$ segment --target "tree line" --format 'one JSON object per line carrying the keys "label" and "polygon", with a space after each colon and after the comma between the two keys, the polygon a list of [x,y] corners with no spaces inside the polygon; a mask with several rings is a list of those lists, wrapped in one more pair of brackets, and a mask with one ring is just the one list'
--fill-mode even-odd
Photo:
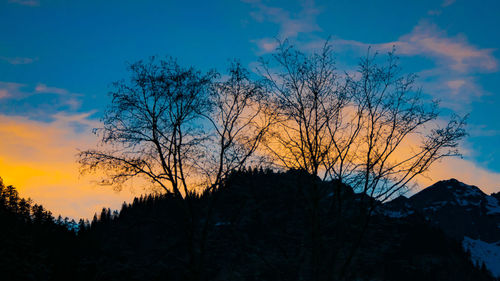
{"label": "tree line", "polygon": [[[495,280],[484,266],[474,265],[471,261],[470,254],[463,251],[461,243],[445,236],[443,232],[427,223],[425,218],[416,214],[404,219],[389,218],[375,212],[360,244],[358,252],[345,270],[343,260],[352,250],[363,224],[363,210],[359,205],[362,195],[356,193],[347,185],[343,185],[344,218],[346,225],[335,223],[339,214],[330,207],[335,184],[313,176],[302,170],[279,172],[261,168],[243,169],[231,173],[220,188],[191,197],[198,227],[203,226],[203,220],[209,218],[210,225],[206,241],[206,257],[199,270],[200,280],[309,280],[315,277],[323,280]],[[144,195],[124,204],[119,212],[105,208],[90,221],[80,221],[79,227],[62,227],[54,218],[41,224],[23,220],[20,214],[5,214],[0,203],[0,242],[0,268],[2,280],[189,280],[193,278],[193,265],[190,260],[192,243],[199,243],[200,236],[193,238],[186,235],[185,205],[172,193]],[[320,190],[319,236],[311,236],[311,203],[303,199]],[[317,261],[312,260],[312,246],[316,238],[323,240]],[[204,215],[215,196],[216,201],[211,217]],[[342,225],[342,233],[336,228]],[[196,234],[201,234],[199,227]]]}

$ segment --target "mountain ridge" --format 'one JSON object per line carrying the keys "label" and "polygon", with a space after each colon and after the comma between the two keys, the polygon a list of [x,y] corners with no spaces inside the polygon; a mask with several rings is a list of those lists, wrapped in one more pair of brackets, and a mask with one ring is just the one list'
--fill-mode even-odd
{"label": "mountain ridge", "polygon": [[470,251],[474,260],[478,262],[485,262],[487,267],[495,276],[500,277],[500,206],[499,201],[500,193],[493,193],[489,196],[476,186],[469,185],[452,178],[452,179],[440,181],[424,189],[408,198],[402,196],[384,204],[382,213],[387,216],[395,218],[402,218],[416,214],[421,215],[430,223],[438,227],[451,237],[462,242],[464,248]]}
{"label": "mountain ridge", "polygon": [[[50,213],[43,213],[42,220],[18,207],[22,202],[11,187],[5,188],[1,183],[0,202],[0,227],[10,231],[0,233],[2,245],[0,249],[0,268],[11,277],[3,280],[146,280],[311,280],[313,266],[319,267],[325,280],[332,280],[331,273],[338,275],[342,272],[345,258],[350,254],[355,244],[359,242],[357,252],[341,280],[428,280],[453,281],[458,280],[491,281],[496,280],[485,267],[486,261],[475,259],[476,251],[465,252],[460,241],[451,238],[417,212],[407,217],[395,218],[374,213],[361,239],[361,232],[366,225],[362,215],[367,209],[361,202],[383,206],[374,199],[356,195],[349,186],[321,180],[301,171],[278,172],[253,170],[233,173],[220,189],[191,198],[195,214],[184,213],[184,202],[171,194],[153,195],[134,199],[131,204],[124,204],[119,213],[105,209],[89,223],[81,221],[77,233],[58,225]],[[311,209],[307,201],[318,189],[320,196],[319,206],[321,257],[318,261],[311,260]],[[191,278],[193,270],[189,249],[201,250],[188,246],[206,241],[206,255],[202,265],[196,265],[195,270],[202,270],[203,278]],[[190,228],[189,219],[194,218],[196,227],[201,227],[206,221],[205,213],[214,195],[218,199],[208,222],[208,231],[205,241],[199,236],[188,236],[198,229]],[[338,199],[330,192],[341,186],[340,198],[345,202],[342,217],[330,205]],[[480,246],[472,248],[483,255],[489,249],[475,239],[469,243]],[[54,249],[60,249],[54,256]],[[47,257],[40,260],[37,256]],[[40,236],[44,232],[50,235]]]}

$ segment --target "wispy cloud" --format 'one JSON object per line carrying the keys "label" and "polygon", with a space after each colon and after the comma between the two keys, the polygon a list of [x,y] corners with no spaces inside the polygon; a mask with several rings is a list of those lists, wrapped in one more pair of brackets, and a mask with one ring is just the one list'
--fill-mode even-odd
{"label": "wispy cloud", "polygon": [[13,3],[25,6],[34,7],[40,6],[40,1],[36,0],[9,0],[9,3]]}
{"label": "wispy cloud", "polygon": [[433,9],[428,11],[427,14],[431,16],[437,16],[441,15],[446,8],[450,6],[456,2],[456,0],[443,0],[439,8]]}
{"label": "wispy cloud", "polygon": [[282,38],[296,37],[300,33],[311,32],[321,30],[316,22],[316,17],[319,13],[319,9],[315,8],[314,1],[303,1],[301,7],[302,8],[300,12],[296,14],[292,14],[291,12],[279,7],[268,6],[261,1],[251,1],[251,3],[256,9],[256,11],[251,12],[252,17],[259,22],[263,22],[266,21],[275,23],[279,25],[280,29],[278,36]]}
{"label": "wispy cloud", "polygon": [[442,11],[438,9],[434,10],[429,10],[427,13],[428,15],[433,16],[437,16],[442,14]]}
{"label": "wispy cloud", "polygon": [[30,64],[36,61],[38,59],[34,58],[36,59],[25,57],[10,57],[0,56],[0,60],[4,61],[10,64],[17,65]]}
{"label": "wispy cloud", "polygon": [[457,79],[459,80],[451,80],[447,82],[448,87],[457,91],[461,88],[466,84],[466,81],[462,79]]}
{"label": "wispy cloud", "polygon": [[[331,41],[338,48],[356,49],[360,54],[365,54],[368,47],[381,51],[390,51],[395,47],[398,55],[430,59],[435,65],[431,68],[422,70],[418,73],[421,79],[422,86],[437,98],[444,100],[446,106],[456,109],[467,106],[471,101],[488,94],[477,81],[478,73],[489,73],[499,71],[499,62],[493,54],[495,49],[478,47],[469,42],[465,34],[457,34],[451,35],[447,32],[428,20],[422,20],[408,33],[400,36],[397,40],[383,43],[374,43],[338,38]],[[258,54],[265,54],[271,52],[276,48],[278,41],[285,38],[294,39],[299,47],[306,49],[318,49],[324,44],[324,39],[319,38],[315,31],[321,31],[321,27],[317,23],[316,19],[320,12],[313,1],[303,2],[300,11],[294,14],[292,12],[279,7],[274,7],[266,4],[260,0],[246,0],[255,10],[250,13],[257,22],[270,22],[279,25],[279,33],[275,38],[267,37],[251,40],[258,48]],[[453,0],[445,0],[441,2],[440,9],[432,12],[437,15],[456,1]],[[299,38],[300,34],[308,35]],[[453,99],[448,98],[453,95]]]}
{"label": "wispy cloud", "polygon": [[468,132],[470,136],[475,137],[485,137],[500,136],[500,129],[495,129],[487,127],[489,126],[483,125],[472,124],[468,125]]}
{"label": "wispy cloud", "polygon": [[38,93],[47,93],[63,95],[68,95],[70,92],[67,90],[62,88],[52,87],[48,87],[47,85],[39,83],[35,88],[35,91]]}
{"label": "wispy cloud", "polygon": [[418,82],[425,92],[440,100],[442,106],[461,112],[466,112],[470,111],[470,105],[472,101],[476,101],[489,94],[478,81],[478,76],[473,73],[466,73],[456,72],[444,67],[436,67],[431,69],[423,70],[418,73],[419,77]]}
{"label": "wispy cloud", "polygon": [[455,0],[444,0],[441,5],[442,7],[446,7],[451,5],[457,1]]}
{"label": "wispy cloud", "polygon": [[418,25],[408,34],[400,37],[398,41],[385,44],[386,49],[391,45],[395,45],[399,54],[410,56],[420,56],[432,59],[435,63],[435,67],[419,72],[424,89],[443,101],[443,105],[456,109],[465,108],[471,101],[488,94],[477,81],[477,75],[480,73],[488,73],[498,71],[498,61],[493,54],[494,49],[480,48],[471,44],[463,34],[450,36],[436,25],[423,21]]}
{"label": "wispy cloud", "polygon": [[256,44],[260,51],[260,53],[269,53],[275,50],[278,45],[278,40],[275,38],[261,38],[263,39],[258,39],[250,41]]}
{"label": "wispy cloud", "polygon": [[20,96],[22,92],[21,89],[27,85],[11,82],[4,82],[0,81],[0,99],[2,99],[16,97]]}
{"label": "wispy cloud", "polygon": [[81,100],[77,97],[81,96],[81,94],[75,93],[73,93],[66,89],[62,88],[54,87],[50,87],[44,84],[40,83],[35,87],[35,91],[36,93],[45,94],[56,94],[61,96],[61,104],[66,105],[71,109],[76,110],[74,109],[78,109],[81,105]]}
{"label": "wispy cloud", "polygon": [[301,10],[297,13],[293,13],[283,8],[266,5],[260,0],[247,0],[243,2],[250,3],[255,10],[250,13],[253,18],[258,22],[269,22],[277,24],[279,27],[279,33],[273,38],[269,37],[252,40],[258,47],[264,53],[272,51],[276,46],[276,38],[280,40],[288,38],[294,38],[303,33],[309,33],[317,31],[321,31],[321,29],[317,23],[316,18],[320,13],[320,9],[317,8],[313,0],[301,1]]}
{"label": "wispy cloud", "polygon": [[410,32],[402,36],[396,41],[372,44],[353,40],[337,39],[332,42],[339,48],[357,49],[359,53],[365,52],[369,46],[378,51],[389,51],[395,46],[398,55],[431,59],[435,63],[432,68],[422,70],[418,73],[420,77],[420,82],[424,89],[435,97],[444,101],[443,105],[456,109],[463,108],[473,100],[488,93],[477,82],[477,73],[489,73],[498,71],[499,62],[493,54],[494,49],[480,48],[471,44],[463,34],[451,36],[434,24],[427,21],[422,21]]}
{"label": "wispy cloud", "polygon": [[91,111],[89,112],[71,114],[64,112],[60,112],[53,115],[53,119],[55,120],[55,123],[64,124],[76,124],[78,127],[83,126],[87,128],[96,128],[100,126],[101,124],[98,120],[94,119],[91,119],[91,116],[97,111]]}
{"label": "wispy cloud", "polygon": [[450,36],[436,25],[422,20],[411,32],[400,37],[397,41],[371,44],[358,41],[338,39],[333,42],[339,45],[348,45],[354,47],[361,48],[363,52],[370,46],[380,51],[389,51],[395,46],[399,55],[418,56],[422,56],[434,59],[438,65],[453,71],[464,72],[478,71],[485,72],[492,72],[498,70],[498,61],[493,55],[494,49],[482,49],[470,44],[465,36],[461,34],[454,36]]}
{"label": "wispy cloud", "polygon": [[70,92],[69,90],[62,88],[54,87],[50,87],[42,83],[38,83],[35,87],[33,92],[27,91],[26,89],[29,85],[19,83],[11,82],[0,81],[0,97],[8,98],[6,97],[15,98],[24,98],[36,94],[54,94],[64,96],[68,95],[75,96],[80,96],[80,94]]}
{"label": "wispy cloud", "polygon": [[489,72],[498,70],[498,62],[492,54],[495,49],[481,49],[469,43],[464,35],[460,34],[455,36],[450,36],[443,30],[439,29],[437,25],[424,21],[414,28],[412,32],[401,37],[398,41],[384,44],[387,45],[395,45],[398,49],[400,53],[410,55],[423,55],[437,59],[439,63],[447,66],[454,70],[462,72],[467,72],[473,70],[485,71]]}
{"label": "wispy cloud", "polygon": [[[71,110],[77,110],[81,105],[81,94],[75,93],[63,88],[54,87],[41,83],[37,84],[34,88],[28,87],[28,85],[17,83],[0,81],[0,100],[5,103],[11,101],[24,101],[23,105],[30,105],[30,99],[39,95],[56,95],[46,107],[48,109],[52,108],[52,109],[64,107],[68,108]],[[39,109],[44,107],[44,104],[40,104],[36,105]],[[32,114],[36,112],[28,111]]]}

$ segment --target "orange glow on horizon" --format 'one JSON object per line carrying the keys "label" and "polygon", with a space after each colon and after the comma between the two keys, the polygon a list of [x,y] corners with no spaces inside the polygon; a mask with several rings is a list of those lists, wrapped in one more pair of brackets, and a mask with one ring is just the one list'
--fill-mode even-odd
{"label": "orange glow on horizon", "polygon": [[[9,117],[0,115],[0,175],[6,185],[13,185],[19,190],[21,197],[30,197],[35,202],[43,205],[55,215],[67,216],[76,219],[81,217],[90,218],[103,207],[119,208],[124,201],[129,201],[139,194],[127,189],[119,193],[114,191],[110,188],[98,186],[93,182],[97,178],[88,176],[80,176],[79,169],[75,156],[78,148],[84,148],[94,144],[95,140],[89,130],[77,133],[71,126],[67,116],[58,117],[53,122],[47,123],[33,121],[20,117]],[[83,114],[80,118],[86,118]]]}
{"label": "orange glow on horizon", "polygon": [[[130,202],[134,197],[149,191],[140,187],[140,180],[134,180],[127,184],[121,192],[116,192],[110,187],[96,185],[93,181],[97,180],[97,176],[81,176],[76,158],[77,149],[95,148],[96,140],[89,130],[93,126],[100,126],[88,119],[86,114],[70,116],[62,115],[56,117],[54,121],[48,123],[35,121],[22,117],[13,117],[0,115],[0,175],[3,179],[5,184],[16,186],[21,196],[32,198],[35,202],[43,205],[56,216],[60,214],[66,216],[77,219],[81,217],[90,218],[103,207],[118,209],[124,201]],[[449,158],[432,167],[428,174],[428,178],[420,177],[417,181],[421,187],[425,187],[439,180],[455,178],[469,184],[476,185],[488,193],[499,191],[500,174],[479,167],[469,161],[457,158]],[[86,126],[87,130],[77,131],[71,124],[76,123]]]}

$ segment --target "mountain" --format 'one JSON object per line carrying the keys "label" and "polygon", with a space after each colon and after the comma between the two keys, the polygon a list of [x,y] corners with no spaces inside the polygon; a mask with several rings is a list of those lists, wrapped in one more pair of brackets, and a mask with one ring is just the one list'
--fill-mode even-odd
{"label": "mountain", "polygon": [[[73,224],[61,225],[45,210],[37,208],[33,212],[24,207],[22,199],[8,194],[15,194],[13,187],[0,189],[0,198],[0,229],[9,231],[0,231],[0,280],[198,280],[379,280],[394,281],[428,280],[453,281],[458,280],[497,281],[482,265],[474,265],[470,253],[465,252],[460,241],[451,238],[408,204],[408,217],[399,210],[399,216],[375,215],[367,217],[367,206],[382,206],[374,199],[354,193],[351,187],[334,181],[323,181],[302,171],[277,172],[257,170],[234,172],[219,189],[194,196],[187,200],[178,198],[172,194],[152,195],[135,199],[131,204],[124,204],[119,213],[105,209],[89,223],[82,221],[76,229]],[[482,243],[478,248],[488,252]],[[396,203],[410,199],[400,198]]]}
{"label": "mountain", "polygon": [[[265,171],[234,172],[221,189],[193,200],[196,221],[203,223],[209,202],[216,198],[206,242],[203,272],[204,280],[313,280],[316,273],[322,280],[494,280],[484,269],[474,266],[469,255],[463,250],[461,243],[449,237],[441,230],[428,223],[423,217],[415,216],[402,219],[376,215],[368,222],[363,219],[364,206],[361,201],[378,204],[353,192],[350,187],[341,184],[343,207],[342,219],[338,219],[338,212],[332,207],[332,200],[337,200],[334,189],[340,186],[335,182],[325,182],[299,171],[280,173]],[[110,219],[108,215],[101,215],[80,237],[84,246],[79,274],[85,281],[100,278],[104,280],[153,280],[163,278],[171,280],[187,280],[190,274],[189,234],[183,229],[186,219],[180,202],[171,196],[158,196],[136,199],[133,204],[125,205],[117,217]],[[320,245],[316,261],[313,256],[314,242]],[[355,248],[357,249],[349,266],[343,266]],[[310,203],[315,198],[320,198],[316,205]],[[345,268],[343,279],[337,278]],[[314,190],[318,191],[320,197],[314,197]]]}
{"label": "mountain", "polygon": [[408,198],[401,196],[383,205],[383,213],[387,216],[395,218],[402,218],[418,214],[424,217],[429,223],[438,227],[451,237],[462,242],[464,247],[471,252],[473,259],[477,262],[484,263],[494,275],[500,277],[500,193],[488,195],[475,186],[466,184],[455,179],[451,179],[438,182]]}

